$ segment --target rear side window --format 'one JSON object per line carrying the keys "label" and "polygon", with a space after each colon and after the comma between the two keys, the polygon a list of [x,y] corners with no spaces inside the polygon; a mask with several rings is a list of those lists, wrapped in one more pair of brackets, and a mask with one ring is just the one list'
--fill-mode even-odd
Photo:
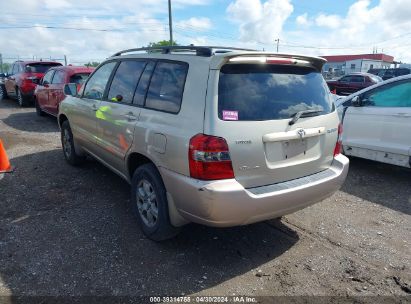
{"label": "rear side window", "polygon": [[329,90],[321,74],[313,68],[272,65],[242,64],[224,65],[220,72],[218,92],[218,115],[220,119],[229,120],[251,121],[285,119],[292,116],[299,111],[308,110],[322,111],[322,115],[332,111],[332,102],[330,98]]}
{"label": "rear side window", "polygon": [[116,62],[110,62],[101,66],[91,77],[88,81],[84,90],[83,94],[84,98],[101,100],[103,98],[106,86],[112,72],[112,71],[116,64]]}
{"label": "rear side window", "polygon": [[56,71],[54,76],[52,80],[52,83],[55,84],[61,84],[65,82],[65,73],[62,71]]}
{"label": "rear side window", "polygon": [[30,64],[26,65],[26,71],[34,73],[45,73],[52,67],[57,66],[61,66],[61,64],[55,63],[32,63],[34,64]]}
{"label": "rear side window", "polygon": [[81,84],[85,82],[90,74],[91,73],[79,73],[72,75],[70,78],[69,83],[72,83]]}
{"label": "rear side window", "polygon": [[50,84],[51,82],[55,71],[53,70],[49,71],[48,71],[43,78],[43,82],[41,83],[46,84]]}
{"label": "rear side window", "polygon": [[351,82],[358,83],[363,83],[364,81],[364,77],[362,76],[357,75],[353,75],[352,77],[351,75]]}
{"label": "rear side window", "polygon": [[134,92],[146,64],[146,61],[132,61],[128,60],[126,61],[122,61],[119,66],[112,81],[108,95],[108,100],[116,102],[132,103]]}
{"label": "rear side window", "polygon": [[350,82],[350,76],[345,76],[343,77],[338,81],[343,82]]}
{"label": "rear side window", "polygon": [[14,64],[12,70],[12,75],[16,74],[18,71],[18,65],[16,64]]}
{"label": "rear side window", "polygon": [[155,69],[151,80],[146,99],[146,107],[149,108],[163,111],[173,113],[179,112],[181,104],[185,81],[188,69],[188,65],[184,63],[170,62],[158,62]]}

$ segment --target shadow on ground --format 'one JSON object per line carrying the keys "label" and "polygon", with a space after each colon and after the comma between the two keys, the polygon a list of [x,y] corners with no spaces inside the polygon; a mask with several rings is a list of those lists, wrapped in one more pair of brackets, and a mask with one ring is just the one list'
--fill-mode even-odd
{"label": "shadow on ground", "polygon": [[350,168],[347,179],[341,190],[350,194],[372,202],[406,214],[411,215],[411,171],[410,169],[352,157],[350,160]]}
{"label": "shadow on ground", "polygon": [[128,206],[130,190],[128,184],[96,162],[91,161],[76,169],[66,164],[61,150],[53,150],[19,157],[12,160],[18,169],[0,181],[0,279],[13,295],[165,295],[189,294],[209,288],[255,269],[282,254],[298,241],[298,235],[279,221],[227,229],[215,229],[192,224],[185,227],[175,239],[161,243],[155,243],[145,238],[137,226]]}
{"label": "shadow on ground", "polygon": [[36,132],[43,133],[56,132],[59,130],[56,117],[45,115],[41,117],[34,112],[24,112],[22,113],[15,113],[11,114],[6,118],[2,121],[7,125],[17,130],[29,132]]}

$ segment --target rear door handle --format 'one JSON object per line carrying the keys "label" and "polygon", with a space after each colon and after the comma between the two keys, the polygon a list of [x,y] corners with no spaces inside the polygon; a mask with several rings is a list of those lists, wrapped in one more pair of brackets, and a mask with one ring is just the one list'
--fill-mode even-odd
{"label": "rear door handle", "polygon": [[137,116],[135,116],[133,112],[129,111],[131,112],[126,113],[125,116],[126,117],[128,121],[134,121],[138,119]]}

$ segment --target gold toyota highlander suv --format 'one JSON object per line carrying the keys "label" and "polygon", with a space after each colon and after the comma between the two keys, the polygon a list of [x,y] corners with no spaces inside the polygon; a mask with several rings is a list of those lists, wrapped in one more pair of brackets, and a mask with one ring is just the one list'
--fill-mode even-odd
{"label": "gold toyota highlander suv", "polygon": [[191,222],[220,227],[243,225],[279,217],[320,201],[334,193],[345,181],[349,162],[340,152],[341,129],[338,116],[320,70],[326,60],[316,57],[281,54],[223,47],[167,47],[131,49],[116,53],[100,65],[78,92],[74,84],[65,85],[66,96],[60,107],[58,116],[64,156],[71,165],[78,165],[87,154],[97,159],[131,184],[131,207],[146,236],[154,240],[162,240],[173,237],[183,225]]}

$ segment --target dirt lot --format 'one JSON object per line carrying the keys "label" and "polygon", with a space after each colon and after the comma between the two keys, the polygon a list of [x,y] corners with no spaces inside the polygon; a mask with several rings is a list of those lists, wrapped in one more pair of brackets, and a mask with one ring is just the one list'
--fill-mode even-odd
{"label": "dirt lot", "polygon": [[64,161],[57,123],[53,117],[37,117],[33,108],[20,109],[15,101],[3,100],[0,104],[0,137],[4,141],[15,172],[4,176],[0,182],[0,295],[194,295],[331,295],[335,296],[362,295],[410,296],[411,289],[411,170],[352,158],[349,176],[343,188],[329,199],[282,219],[238,228],[216,229],[192,224],[187,226],[176,239],[161,243],[155,243],[144,238],[126,204],[129,198],[129,185],[94,160],[79,168],[73,168]]}

